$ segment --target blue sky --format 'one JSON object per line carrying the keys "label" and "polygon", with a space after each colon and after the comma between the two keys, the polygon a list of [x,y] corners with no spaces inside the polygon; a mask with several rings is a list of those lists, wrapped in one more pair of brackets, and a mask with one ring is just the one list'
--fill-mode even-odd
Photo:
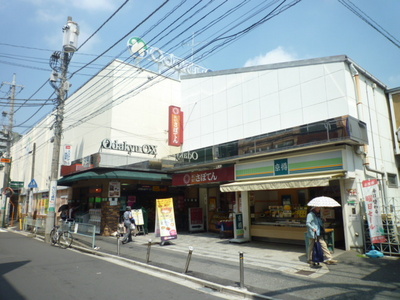
{"label": "blue sky", "polygon": [[[114,58],[126,59],[130,56],[125,45],[129,37],[141,37],[151,45],[180,57],[191,57],[191,52],[204,48],[193,56],[196,61],[203,55],[198,64],[213,70],[231,69],[246,66],[345,54],[390,88],[400,87],[400,48],[355,15],[337,0],[303,0],[226,45],[221,44],[229,36],[239,32],[268,15],[282,0],[229,0],[201,1],[191,12],[200,11],[192,16],[183,13],[196,4],[198,0],[171,0],[150,17],[151,13],[166,0],[154,0],[148,1],[130,0],[75,54],[69,67],[70,74],[74,74],[70,80],[73,92]],[[50,99],[54,89],[48,84],[35,93],[50,76],[49,58],[54,51],[60,51],[62,47],[62,29],[69,15],[80,25],[79,43],[86,41],[126,0],[0,0],[0,82],[11,82],[15,72],[18,85],[24,85],[24,90],[17,89],[17,99]],[[353,4],[395,38],[400,40],[399,0],[350,0]],[[23,133],[55,108],[51,101],[30,101],[31,105],[21,105],[18,100],[14,117],[15,131]],[[219,22],[214,24],[214,20],[243,2],[243,6]],[[111,47],[111,49],[92,64],[75,73],[74,72]],[[8,98],[9,85],[3,85],[0,90],[0,98]],[[1,110],[9,112],[8,100],[0,99]],[[261,11],[251,18],[248,12],[257,8]],[[0,124],[7,124],[8,120],[0,115]],[[287,0],[284,5],[294,3],[294,0]]]}

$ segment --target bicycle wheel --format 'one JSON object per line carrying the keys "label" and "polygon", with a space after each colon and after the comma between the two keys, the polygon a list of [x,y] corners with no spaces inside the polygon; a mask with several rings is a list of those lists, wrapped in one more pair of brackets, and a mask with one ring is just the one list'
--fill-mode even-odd
{"label": "bicycle wheel", "polygon": [[50,239],[51,245],[55,245],[57,242],[57,230],[54,228],[53,228],[50,233]]}
{"label": "bicycle wheel", "polygon": [[60,247],[64,249],[70,247],[72,243],[73,239],[72,234],[70,232],[66,231],[61,233],[58,240],[58,245],[59,243]]}

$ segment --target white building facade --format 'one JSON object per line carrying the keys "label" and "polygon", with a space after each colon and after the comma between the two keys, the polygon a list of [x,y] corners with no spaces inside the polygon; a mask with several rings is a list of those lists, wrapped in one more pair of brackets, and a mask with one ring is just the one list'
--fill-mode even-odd
{"label": "white building facade", "polygon": [[[66,100],[65,104],[60,156],[60,177],[71,179],[64,186],[58,185],[56,213],[60,205],[73,201],[81,201],[83,197],[82,192],[73,193],[71,186],[78,182],[71,175],[95,169],[100,170],[111,170],[115,168],[148,170],[150,165],[154,165],[156,172],[161,170],[161,158],[172,154],[180,148],[168,146],[168,116],[169,106],[180,104],[180,82],[117,60],[115,60],[102,70]],[[45,218],[48,204],[51,164],[53,149],[53,130],[51,130],[55,115],[51,114],[20,139],[12,148],[13,161],[10,178],[24,182],[24,187],[20,192],[20,203],[23,203],[22,212],[27,215],[37,214]],[[94,182],[96,174],[87,172],[88,176],[82,180],[94,179],[85,188],[87,197],[108,199],[108,182],[103,181],[98,184]],[[148,174],[131,172],[132,176],[125,172],[120,179],[138,178],[142,176],[144,181],[149,178]],[[33,188],[33,197],[29,202],[28,197],[31,189],[27,187],[33,178],[38,187]],[[159,178],[165,177],[161,172]],[[107,178],[111,175],[102,175]],[[97,194],[91,190],[99,191]]]}
{"label": "white building facade", "polygon": [[[398,165],[395,158],[400,152],[397,138],[396,97],[388,96],[386,86],[346,56],[331,57],[220,71],[185,76],[179,81],[118,61],[114,61],[67,99],[63,124],[62,149],[60,159],[62,182],[68,186],[75,186],[79,193],[69,188],[59,187],[58,204],[80,197],[84,188],[88,197],[94,201],[107,198],[108,183],[105,178],[89,172],[93,169],[126,168],[131,170],[143,164],[147,172],[149,165],[157,165],[158,176],[146,181],[142,172],[120,180],[135,178],[134,186],[163,180],[172,174],[172,185],[186,189],[186,197],[196,201],[205,213],[204,222],[207,230],[220,228],[220,222],[230,218],[235,225],[232,231],[236,241],[259,238],[265,239],[304,242],[305,222],[308,201],[319,195],[331,196],[341,204],[340,208],[326,209],[326,216],[334,233],[334,242],[344,249],[368,249],[371,244],[367,236],[369,226],[365,202],[367,190],[362,185],[368,180],[378,180],[376,202],[383,215],[399,215]],[[54,116],[49,115],[12,147],[13,164],[11,171],[12,180],[23,181],[25,188],[21,191],[22,203],[29,203],[22,209],[27,214],[33,212],[32,201],[26,201],[29,192],[28,185],[34,178],[38,187],[33,189],[34,200],[46,208],[53,146],[52,141]],[[184,139],[181,147],[168,146],[168,113],[170,105],[180,107],[184,114]],[[400,252],[398,239],[389,246],[389,252]],[[389,218],[385,218],[381,221],[384,227]],[[379,246],[385,251],[386,242]]]}
{"label": "white building facade", "polygon": [[[377,179],[379,183],[378,201],[380,208],[390,206],[399,207],[398,172],[395,156],[396,130],[393,126],[390,101],[386,94],[386,86],[346,56],[337,56],[324,58],[229,70],[187,76],[182,79],[182,109],[185,113],[185,140],[182,151],[192,158],[183,160],[175,167],[175,172],[188,172],[196,170],[219,168],[230,165],[235,165],[235,183],[220,184],[220,194],[215,197],[224,197],[223,193],[235,193],[233,208],[243,219],[240,230],[235,229],[235,236],[246,240],[257,237],[263,238],[304,240],[304,227],[306,204],[312,197],[324,195],[333,197],[341,204],[341,208],[326,212],[335,230],[336,239],[346,250],[363,248],[368,229],[364,206],[366,193],[363,184],[366,180]],[[206,204],[210,191],[199,185],[200,194]],[[200,153],[211,152],[208,158]],[[215,213],[206,208],[210,215]]]}

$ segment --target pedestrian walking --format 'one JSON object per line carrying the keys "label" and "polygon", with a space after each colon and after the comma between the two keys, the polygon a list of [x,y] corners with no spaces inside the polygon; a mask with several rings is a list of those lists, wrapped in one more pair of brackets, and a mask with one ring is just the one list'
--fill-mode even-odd
{"label": "pedestrian walking", "polygon": [[135,228],[135,221],[132,214],[130,205],[129,207],[128,205],[126,208],[126,210],[123,215],[123,219],[124,225],[126,229],[126,232],[122,241],[123,244],[127,243],[132,241],[132,235],[131,237],[132,232]]}
{"label": "pedestrian walking", "polygon": [[315,241],[318,240],[320,242],[323,253],[325,257],[325,264],[334,264],[338,262],[332,258],[332,254],[330,252],[324,239],[325,230],[324,229],[324,222],[320,215],[321,211],[321,207],[313,207],[310,211],[307,216],[306,223],[307,228],[308,248],[308,263],[312,264],[312,257],[314,245]]}

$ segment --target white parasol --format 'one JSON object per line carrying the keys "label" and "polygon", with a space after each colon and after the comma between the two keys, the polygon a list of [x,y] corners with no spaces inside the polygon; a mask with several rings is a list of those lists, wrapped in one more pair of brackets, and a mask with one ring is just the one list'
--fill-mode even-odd
{"label": "white parasol", "polygon": [[337,201],[332,198],[324,196],[318,196],[320,197],[313,198],[307,205],[307,206],[318,207],[339,207],[341,206]]}

